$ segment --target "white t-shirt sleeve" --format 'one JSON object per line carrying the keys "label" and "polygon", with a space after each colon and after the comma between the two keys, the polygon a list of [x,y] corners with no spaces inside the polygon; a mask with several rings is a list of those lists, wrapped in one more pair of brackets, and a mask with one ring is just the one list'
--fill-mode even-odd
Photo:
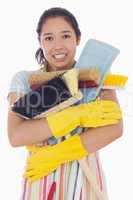
{"label": "white t-shirt sleeve", "polygon": [[26,71],[20,71],[16,73],[13,77],[9,86],[8,94],[8,96],[10,92],[24,93],[25,94],[29,92],[30,90],[30,88],[28,82],[28,72]]}

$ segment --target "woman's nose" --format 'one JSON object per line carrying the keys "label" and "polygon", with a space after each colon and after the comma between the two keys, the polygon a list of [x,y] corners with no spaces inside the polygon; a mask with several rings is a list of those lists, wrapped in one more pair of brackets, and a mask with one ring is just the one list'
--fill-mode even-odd
{"label": "woman's nose", "polygon": [[60,39],[56,39],[54,42],[54,48],[55,50],[58,49],[56,50],[61,49],[65,46],[64,45],[63,41],[59,38]]}

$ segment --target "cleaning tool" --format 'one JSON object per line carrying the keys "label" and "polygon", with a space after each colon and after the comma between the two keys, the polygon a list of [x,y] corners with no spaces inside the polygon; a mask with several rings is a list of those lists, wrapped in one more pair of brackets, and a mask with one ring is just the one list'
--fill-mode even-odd
{"label": "cleaning tool", "polygon": [[[125,86],[128,79],[128,77],[124,75],[108,74],[107,74],[103,83],[102,89],[124,89]],[[90,84],[90,81],[79,81],[79,88],[87,88],[98,87],[93,84]]]}
{"label": "cleaning tool", "polygon": [[127,82],[128,78],[127,76],[121,75],[112,74],[108,74],[107,76],[106,74],[106,77],[104,81],[102,89],[124,89],[125,86]]}
{"label": "cleaning tool", "polygon": [[[82,99],[83,96],[80,90],[78,90],[78,84],[74,92],[74,88],[68,88],[68,87],[65,80],[68,75],[69,78],[69,72],[66,72],[66,74],[64,74],[64,79],[62,75],[62,77],[56,77],[46,83],[41,84],[39,87],[34,90],[32,90],[27,94],[17,100],[14,104],[11,109],[16,113],[22,117],[28,119],[34,119],[43,117],[49,114],[49,113],[56,112],[59,110],[63,109],[77,102]],[[71,74],[75,76],[72,77],[74,78],[73,82],[76,87],[77,81],[77,72],[75,69],[71,69]]]}
{"label": "cleaning tool", "polygon": [[[40,72],[40,71],[35,73],[31,73],[28,79],[28,82],[30,86],[35,85],[39,85],[45,82],[45,83],[52,79],[56,77],[61,76],[65,73],[69,71],[71,71],[71,69],[69,70],[52,71],[50,72]],[[98,85],[100,80],[100,73],[97,67],[95,66],[94,68],[94,66],[87,69],[76,69],[78,74],[78,80],[81,81],[90,81],[94,83],[96,85]]]}
{"label": "cleaning tool", "polygon": [[[79,72],[78,79],[78,87],[80,88],[85,87],[89,88],[96,87],[99,85],[100,81],[100,72],[98,69],[98,67],[92,67],[89,69],[75,69]],[[49,72],[42,72],[34,73],[29,76],[29,83],[32,90],[34,90],[42,84],[45,83],[53,78],[60,76],[64,74],[65,70],[61,70],[63,71]],[[128,79],[128,77],[123,75],[117,74],[107,74],[105,77],[103,84],[102,89],[123,89],[123,87],[126,83]],[[66,71],[70,71],[72,70],[68,70]],[[49,75],[52,74],[51,76]]]}

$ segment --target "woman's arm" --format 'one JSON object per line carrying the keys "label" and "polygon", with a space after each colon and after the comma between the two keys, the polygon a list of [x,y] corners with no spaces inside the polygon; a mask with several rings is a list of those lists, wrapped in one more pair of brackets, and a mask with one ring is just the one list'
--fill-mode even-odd
{"label": "woman's arm", "polygon": [[[8,132],[9,138],[11,145],[15,147],[19,146],[30,145],[38,143],[42,141],[46,140],[52,136],[53,136],[53,134],[45,118],[36,120],[26,120],[22,119],[13,112],[9,110],[8,117]],[[11,104],[15,102],[17,97],[18,97],[16,93],[10,93],[9,97],[10,103]],[[58,127],[57,128],[58,130]]]}
{"label": "woman's arm", "polygon": [[[86,131],[80,136],[81,138],[82,143],[89,153],[91,153],[95,152],[100,149],[107,145],[113,141],[121,136],[122,136],[123,128],[123,123],[121,119],[118,124],[105,126],[104,127],[94,128],[88,129],[88,131]],[[101,99],[112,100],[118,103],[118,102],[115,91],[113,90],[103,90],[102,92],[101,90],[100,97]]]}
{"label": "woman's arm", "polygon": [[[23,146],[28,145],[34,144],[40,142],[49,138],[52,136],[52,133],[45,119],[31,120],[26,120],[20,117],[9,109],[8,114],[8,135],[10,143],[13,147]],[[18,94],[14,92],[11,92],[8,97],[9,101],[9,105],[12,105],[18,98]],[[23,94],[19,94],[19,97],[23,96]]]}

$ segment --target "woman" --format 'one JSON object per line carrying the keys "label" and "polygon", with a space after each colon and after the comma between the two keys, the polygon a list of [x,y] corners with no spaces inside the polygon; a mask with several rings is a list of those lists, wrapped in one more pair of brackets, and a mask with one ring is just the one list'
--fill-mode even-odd
{"label": "woman", "polygon": [[[36,54],[37,62],[42,65],[41,71],[51,71],[69,69],[74,68],[75,61],[74,56],[75,58],[76,49],[80,42],[81,34],[78,24],[74,16],[67,10],[60,8],[52,8],[45,11],[40,18],[37,29],[38,36],[40,47]],[[30,185],[26,178],[24,181],[21,200],[33,200],[50,199],[50,195],[53,188],[55,189],[53,199],[76,199],[74,200],[83,199],[97,199],[85,176],[82,174],[78,180],[78,176],[81,171],[80,167],[75,156],[75,159],[71,159],[72,162],[58,166],[55,171],[52,170],[49,175],[42,177],[38,180],[34,181]],[[8,134],[11,145],[15,147],[36,144],[46,145],[55,139],[47,140],[54,135],[47,119],[31,120],[24,120],[9,110],[8,117]],[[122,135],[122,119],[117,124],[86,130],[82,132],[79,137],[82,145],[82,149],[87,156],[86,151],[91,155],[86,158],[87,159],[91,168],[95,175],[101,191],[105,191],[105,184],[100,163],[99,164],[98,150],[104,147]],[[9,93],[10,104],[14,103],[18,97],[22,96],[30,91],[30,87],[28,83],[28,76],[34,72],[20,71],[13,77]],[[100,98],[113,101],[118,102],[114,90],[105,90],[100,93]],[[48,162],[52,163],[54,158],[54,152],[49,159],[52,159]],[[54,182],[56,185],[56,190],[55,188],[53,184]],[[56,141],[60,142],[60,138]]]}

